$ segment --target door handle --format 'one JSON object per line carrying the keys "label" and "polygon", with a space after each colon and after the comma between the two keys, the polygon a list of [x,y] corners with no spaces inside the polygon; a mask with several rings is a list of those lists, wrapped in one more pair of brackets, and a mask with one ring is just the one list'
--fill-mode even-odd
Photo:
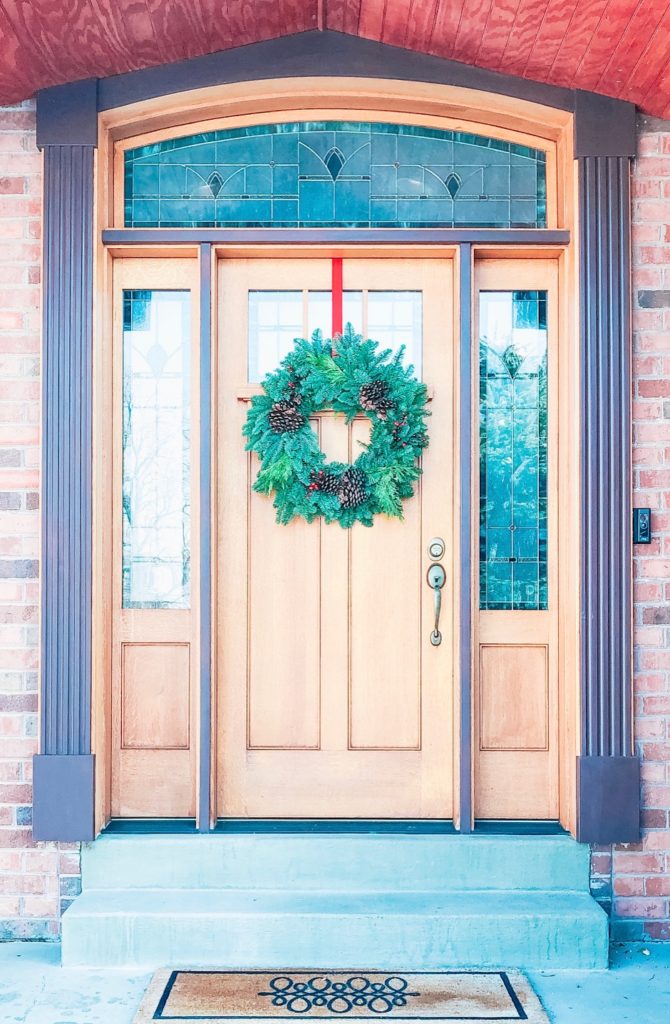
{"label": "door handle", "polygon": [[441,592],[446,580],[446,574],[443,566],[438,563],[434,563],[430,565],[427,574],[427,579],[429,586],[433,589],[435,617],[434,629],[430,635],[430,641],[433,646],[441,645],[442,635],[439,629],[439,623],[441,608]]}

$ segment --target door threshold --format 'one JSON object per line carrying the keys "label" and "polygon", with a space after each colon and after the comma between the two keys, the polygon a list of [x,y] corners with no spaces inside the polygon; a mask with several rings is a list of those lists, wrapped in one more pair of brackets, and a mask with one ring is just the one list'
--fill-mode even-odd
{"label": "door threshold", "polygon": [[474,833],[482,835],[513,835],[517,836],[530,835],[570,835],[556,820],[541,820],[475,819]]}
{"label": "door threshold", "polygon": [[[459,835],[452,821],[446,819],[272,819],[220,818],[209,834],[387,834],[410,835]],[[112,819],[102,831],[102,835],[199,835],[195,819],[128,818],[124,819]],[[568,835],[557,821],[490,820],[476,820],[472,835],[506,835],[521,836]]]}
{"label": "door threshold", "polygon": [[259,819],[226,818],[217,820],[214,832],[227,834],[244,833],[264,834],[273,833],[356,834],[457,834],[452,820],[448,819]]}
{"label": "door threshold", "polygon": [[194,818],[188,819],[130,818],[112,818],[101,831],[101,835],[133,835],[146,834],[150,835],[161,834],[171,835],[192,834],[197,834],[196,822]]}

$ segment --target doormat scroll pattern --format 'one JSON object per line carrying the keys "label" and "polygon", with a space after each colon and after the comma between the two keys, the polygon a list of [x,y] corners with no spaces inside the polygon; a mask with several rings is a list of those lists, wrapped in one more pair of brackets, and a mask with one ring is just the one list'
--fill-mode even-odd
{"label": "doormat scroll pattern", "polygon": [[411,1024],[420,1020],[485,1024],[496,1022],[526,1022],[530,1024],[548,1024],[548,1018],[527,979],[520,972],[490,971],[405,972],[353,971],[274,971],[162,970],[154,975],[133,1024],[204,1022],[211,1024],[233,1021],[255,1024],[300,1018],[315,1018],[322,1022],[345,1019],[358,1021],[391,1018],[398,1024]]}

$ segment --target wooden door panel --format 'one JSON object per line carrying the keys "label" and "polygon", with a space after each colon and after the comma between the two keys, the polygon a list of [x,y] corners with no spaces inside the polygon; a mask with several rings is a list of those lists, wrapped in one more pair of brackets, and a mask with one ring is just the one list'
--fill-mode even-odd
{"label": "wooden door panel", "polygon": [[479,677],[480,693],[480,750],[485,751],[546,751],[549,744],[549,720],[548,649],[546,645],[525,645],[502,644],[498,645],[481,645]]}
{"label": "wooden door panel", "polygon": [[[425,538],[436,533],[446,537],[446,562],[452,560],[453,510],[452,274],[450,261],[345,260],[345,289],[359,292],[365,309],[367,289],[423,292],[424,308],[424,377],[443,397],[430,425],[435,448],[416,496],[405,504],[405,522],[389,521],[380,516],[370,530],[359,525],[347,532],[337,524],[293,522],[287,526],[276,525],[271,498],[250,492],[256,466],[243,452],[242,431],[250,388],[247,353],[249,292],[303,291],[304,335],[310,318],[310,291],[330,291],[330,260],[222,260],[219,281],[219,466],[218,569],[219,608],[218,653],[218,813],[222,816],[277,817],[448,817],[452,816],[453,703],[453,570],[443,598],[444,645],[431,647],[432,594],[424,578],[429,565]],[[348,427],[342,417],[325,410],[315,417],[322,449],[331,460],[350,461],[369,436],[369,423],[364,418]],[[293,318],[298,307],[295,296],[290,300]]]}
{"label": "wooden door panel", "polygon": [[[315,749],[320,746],[320,619],[320,530],[299,520],[282,529],[276,529],[272,501],[250,490],[248,548],[248,593],[254,597],[249,603],[248,636],[248,748]],[[255,478],[259,461],[250,455],[251,480]],[[240,598],[244,599],[246,587],[240,586]]]}
{"label": "wooden door panel", "polygon": [[379,519],[371,530],[357,525],[351,532],[350,559],[350,743],[353,749],[420,749],[421,742],[421,604],[426,584],[417,575],[417,565],[421,563],[421,493],[408,502],[404,522]]}
{"label": "wooden door panel", "polygon": [[190,736],[190,645],[170,643],[123,643],[121,657],[122,685],[121,712],[121,744],[123,749],[188,749]]}

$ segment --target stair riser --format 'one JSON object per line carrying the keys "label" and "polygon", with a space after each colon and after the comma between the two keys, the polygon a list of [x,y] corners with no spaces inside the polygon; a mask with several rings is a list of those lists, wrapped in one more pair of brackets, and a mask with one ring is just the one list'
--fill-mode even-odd
{"label": "stair riser", "polygon": [[487,838],[408,836],[251,836],[195,837],[140,837],[99,841],[82,851],[83,890],[130,888],[259,889],[357,892],[430,890],[448,892],[477,889],[564,891],[589,891],[589,849],[566,839],[503,837]]}
{"label": "stair riser", "polygon": [[128,918],[93,916],[72,926],[65,915],[63,926],[63,964],[68,967],[213,967],[233,969],[284,969],[297,966],[322,969],[438,970],[464,968],[577,969],[606,968],[608,951],[606,918],[595,929],[592,919],[503,918],[370,915],[230,915],[212,918],[156,915]]}

